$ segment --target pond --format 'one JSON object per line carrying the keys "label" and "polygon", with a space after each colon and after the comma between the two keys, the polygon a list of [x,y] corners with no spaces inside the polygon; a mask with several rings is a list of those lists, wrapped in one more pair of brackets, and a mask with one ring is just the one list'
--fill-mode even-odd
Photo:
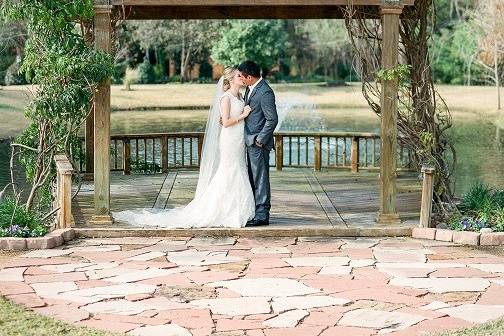
{"label": "pond", "polygon": [[[461,195],[473,184],[480,181],[495,187],[504,188],[504,136],[500,135],[504,130],[499,130],[492,122],[477,114],[472,115],[471,118],[459,117],[454,112],[454,127],[448,132],[454,141],[457,154],[457,164],[455,168],[456,194]],[[142,111],[113,111],[111,118],[111,128],[112,134],[198,131],[204,131],[207,115],[207,109],[199,110],[164,110]],[[379,119],[367,108],[333,108],[317,109],[312,107],[293,110],[286,115],[281,127],[282,130],[300,130],[313,131],[322,128],[326,131],[379,132]],[[8,147],[7,142],[0,142],[0,186],[5,185],[10,179],[8,171],[9,162]]]}

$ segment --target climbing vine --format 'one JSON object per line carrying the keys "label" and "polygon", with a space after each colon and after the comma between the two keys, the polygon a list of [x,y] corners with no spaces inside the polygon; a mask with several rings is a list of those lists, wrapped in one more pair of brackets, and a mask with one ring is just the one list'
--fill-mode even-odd
{"label": "climbing vine", "polygon": [[[411,151],[414,162],[419,169],[423,163],[435,167],[434,206],[439,214],[445,215],[453,209],[453,172],[456,156],[452,143],[445,133],[452,125],[450,111],[442,98],[435,89],[432,77],[431,62],[428,46],[431,42],[431,32],[435,24],[435,11],[434,0],[416,0],[414,6],[404,7],[399,26],[400,41],[399,46],[399,65],[391,69],[382,69],[381,64],[382,42],[382,29],[379,14],[372,8],[348,6],[345,21],[356,56],[356,67],[362,80],[362,93],[377,116],[381,116],[381,81],[397,79],[399,84],[398,99],[398,140]],[[377,19],[366,19],[371,16]]]}
{"label": "climbing vine", "polygon": [[24,113],[31,123],[12,143],[12,157],[11,162],[18,161],[24,166],[30,190],[20,190],[11,168],[12,189],[18,199],[23,199],[21,206],[30,211],[49,211],[51,203],[51,187],[55,180],[55,168],[53,160],[55,153],[65,153],[72,160],[77,158],[77,149],[79,145],[78,133],[87,116],[92,110],[92,100],[98,85],[112,74],[113,61],[110,55],[93,49],[91,43],[92,33],[90,24],[94,15],[93,0],[4,0],[1,6],[2,14],[10,20],[24,22],[28,31],[25,53],[20,71],[24,73],[32,87],[33,98],[26,108]]}

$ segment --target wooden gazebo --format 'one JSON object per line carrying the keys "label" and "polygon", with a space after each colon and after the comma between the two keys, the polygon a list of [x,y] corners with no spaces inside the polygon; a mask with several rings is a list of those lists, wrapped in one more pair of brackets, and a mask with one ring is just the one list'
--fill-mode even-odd
{"label": "wooden gazebo", "polygon": [[[95,5],[94,34],[95,48],[111,52],[111,18],[118,13],[123,14],[125,19],[143,20],[158,19],[251,19],[255,18],[278,19],[302,19],[343,18],[349,5],[361,10],[371,19],[377,19],[381,17],[383,29],[382,36],[382,68],[387,69],[393,68],[398,64],[399,34],[399,21],[404,6],[414,6],[414,0],[94,0]],[[110,213],[110,114],[111,110],[110,97],[110,78],[100,86],[95,97],[94,114],[89,117],[86,123],[86,167],[93,167],[94,181],[94,214],[91,221],[94,224],[112,224],[113,220]],[[401,222],[396,207],[397,187],[396,189],[397,107],[398,84],[396,79],[382,82],[381,112],[380,205],[377,221],[380,224],[395,224]]]}

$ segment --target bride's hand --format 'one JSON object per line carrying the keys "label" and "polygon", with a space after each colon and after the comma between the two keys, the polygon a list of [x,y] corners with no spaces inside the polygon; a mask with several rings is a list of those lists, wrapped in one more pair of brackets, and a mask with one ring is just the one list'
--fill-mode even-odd
{"label": "bride's hand", "polygon": [[243,111],[242,114],[246,117],[250,114],[252,109],[251,108],[248,104],[247,106],[245,106]]}

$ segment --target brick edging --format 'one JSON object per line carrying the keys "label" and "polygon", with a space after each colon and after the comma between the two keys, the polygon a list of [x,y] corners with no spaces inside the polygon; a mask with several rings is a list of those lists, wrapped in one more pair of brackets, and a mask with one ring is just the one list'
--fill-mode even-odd
{"label": "brick edging", "polygon": [[457,231],[445,229],[427,228],[421,228],[417,227],[412,229],[412,237],[415,238],[437,240],[447,242],[451,242],[468,245],[481,246],[493,246],[504,245],[504,232],[497,232],[483,233],[467,231]]}
{"label": "brick edging", "polygon": [[4,237],[0,238],[0,250],[15,250],[38,249],[51,249],[55,247],[60,246],[69,241],[75,238],[75,231],[71,227],[66,229],[58,229],[50,232],[46,235],[42,237],[31,237],[27,238],[13,237]]}

